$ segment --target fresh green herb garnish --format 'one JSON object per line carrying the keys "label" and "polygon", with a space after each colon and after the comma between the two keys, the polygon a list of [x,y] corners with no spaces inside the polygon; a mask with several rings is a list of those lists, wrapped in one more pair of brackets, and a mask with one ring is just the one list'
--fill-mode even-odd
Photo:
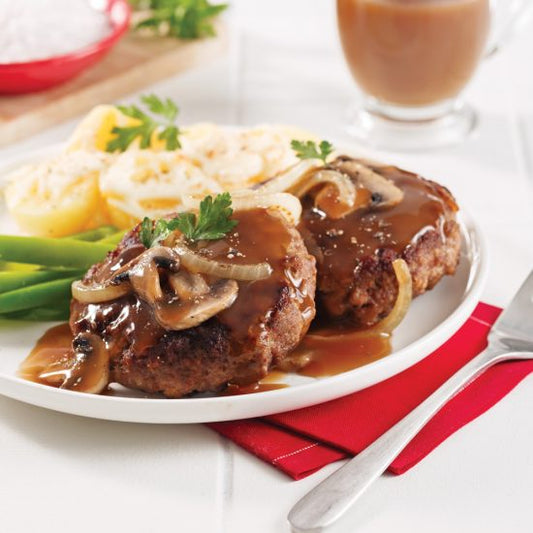
{"label": "fresh green herb garnish", "polygon": [[174,150],[181,147],[179,139],[180,131],[175,122],[179,109],[171,99],[162,100],[155,95],[145,95],[140,98],[151,113],[161,118],[157,120],[134,105],[128,106],[117,106],[120,111],[127,116],[138,120],[138,124],[126,127],[114,127],[111,132],[116,136],[108,142],[106,148],[108,152],[124,151],[139,137],[141,149],[149,148],[154,132],[159,132],[157,138],[165,142],[167,150]]}
{"label": "fresh green herb garnish", "polygon": [[150,10],[150,15],[136,25],[134,29],[149,28],[160,34],[183,39],[193,39],[215,35],[212,19],[228,8],[228,4],[212,4],[207,0],[150,0],[136,3],[143,7]]}
{"label": "fresh green herb garnish", "polygon": [[176,227],[190,240],[195,241],[206,239],[211,240],[220,239],[238,224],[238,222],[230,219],[233,212],[231,206],[232,200],[228,191],[218,195],[214,199],[209,195],[204,198],[200,204],[198,217],[192,213],[184,213],[177,217]]}
{"label": "fresh green herb garnish", "polygon": [[322,140],[318,146],[312,141],[307,141],[291,140],[291,147],[296,153],[297,157],[303,160],[306,159],[321,159],[326,165],[326,159],[334,150],[332,144],[325,140]]}
{"label": "fresh green herb garnish", "polygon": [[150,217],[145,217],[141,223],[139,236],[142,243],[146,248],[158,245],[161,241],[166,239],[173,230],[170,226],[171,221],[160,219],[154,222]]}
{"label": "fresh green herb garnish", "polygon": [[220,239],[237,225],[238,221],[229,219],[233,213],[231,196],[227,191],[216,196],[214,200],[209,194],[200,203],[198,215],[190,212],[182,213],[170,220],[159,219],[154,223],[150,218],[146,217],[142,220],[140,231],[140,238],[145,247],[149,248],[156,245],[165,239],[172,231],[179,230],[189,241],[210,240]]}

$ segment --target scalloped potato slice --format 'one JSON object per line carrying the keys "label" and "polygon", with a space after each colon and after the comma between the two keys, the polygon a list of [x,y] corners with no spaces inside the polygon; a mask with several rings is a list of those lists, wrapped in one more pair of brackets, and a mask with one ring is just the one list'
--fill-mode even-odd
{"label": "scalloped potato slice", "polygon": [[265,125],[244,129],[223,127],[207,123],[200,123],[184,128],[181,139],[183,152],[200,166],[207,175],[219,182],[224,189],[232,190],[251,186],[275,175],[298,161],[290,145],[292,139],[307,140],[316,140],[315,136],[303,130],[287,126]]}
{"label": "scalloped potato slice", "polygon": [[98,226],[107,221],[105,209],[100,195],[98,181],[100,173],[107,167],[107,157],[102,154],[78,151],[66,154],[62,154],[48,161],[20,168],[8,177],[8,184],[5,189],[5,197],[7,208],[21,229],[31,234],[52,237],[60,237]]}
{"label": "scalloped potato slice", "polygon": [[159,218],[171,212],[180,210],[185,195],[203,195],[220,192],[221,188],[215,181],[210,179],[188,158],[178,152],[157,152],[145,150],[131,150],[120,154],[109,168],[100,178],[100,188],[112,223],[121,228],[128,228],[141,220],[145,216]]}
{"label": "scalloped potato slice", "polygon": [[[134,125],[139,121],[125,115],[116,107],[111,105],[100,105],[93,108],[82,120],[78,125],[68,141],[66,151],[71,151],[82,150],[91,151],[95,150],[105,152],[107,144],[115,137],[111,130],[115,127],[126,127]],[[165,143],[158,139],[158,132],[154,132],[151,140],[150,149],[158,151],[165,149]],[[128,150],[138,148],[139,142],[137,139],[128,148]]]}

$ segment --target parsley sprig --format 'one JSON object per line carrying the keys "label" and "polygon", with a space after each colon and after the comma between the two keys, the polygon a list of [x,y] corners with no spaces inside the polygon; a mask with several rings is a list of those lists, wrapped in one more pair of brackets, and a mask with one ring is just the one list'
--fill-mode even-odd
{"label": "parsley sprig", "polygon": [[160,34],[183,39],[194,39],[216,35],[212,23],[213,19],[227,8],[228,4],[212,4],[207,0],[149,0],[137,3],[150,10],[150,15],[136,25],[134,29],[148,28]]}
{"label": "parsley sprig", "polygon": [[179,230],[189,241],[210,240],[220,239],[237,225],[238,221],[229,219],[233,213],[231,206],[232,200],[229,192],[225,192],[213,198],[209,194],[200,203],[198,215],[190,212],[181,213],[176,217],[170,220],[159,219],[155,222],[146,216],[143,220],[140,229],[140,239],[146,248],[153,247],[167,238],[172,231]]}
{"label": "parsley sprig", "polygon": [[320,159],[326,164],[327,157],[332,153],[334,149],[331,143],[323,139],[317,147],[316,143],[310,140],[306,142],[297,140],[291,140],[291,147],[296,153],[297,157],[303,160],[306,159]]}
{"label": "parsley sprig", "polygon": [[137,120],[135,125],[124,127],[115,126],[112,130],[113,137],[106,146],[106,152],[124,152],[137,138],[141,149],[149,148],[154,132],[159,132],[157,138],[165,142],[166,150],[174,150],[181,147],[179,139],[180,131],[175,122],[179,109],[173,101],[168,98],[163,100],[153,94],[141,96],[141,100],[152,114],[160,118],[155,118],[134,105],[117,107],[123,114]]}

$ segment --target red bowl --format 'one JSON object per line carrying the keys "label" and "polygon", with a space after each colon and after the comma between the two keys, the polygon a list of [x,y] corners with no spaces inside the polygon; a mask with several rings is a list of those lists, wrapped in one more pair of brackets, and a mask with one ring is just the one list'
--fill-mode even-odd
{"label": "red bowl", "polygon": [[126,0],[108,0],[105,9],[112,27],[111,32],[102,40],[70,53],[41,60],[18,63],[0,64],[0,94],[19,94],[43,90],[62,83],[74,77],[103,58],[119,40],[128,29],[131,16],[131,8]]}

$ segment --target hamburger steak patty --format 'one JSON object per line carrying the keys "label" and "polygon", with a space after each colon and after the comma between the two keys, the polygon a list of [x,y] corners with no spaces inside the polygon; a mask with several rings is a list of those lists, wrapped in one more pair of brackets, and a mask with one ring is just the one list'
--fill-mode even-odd
{"label": "hamburger steak patty", "polygon": [[409,267],[413,283],[413,297],[431,289],[446,274],[453,274],[459,261],[460,243],[460,230],[455,218],[457,206],[452,195],[445,187],[399,168],[361,161],[342,156],[329,165],[357,182],[357,178],[353,163],[362,163],[377,173],[393,182],[405,194],[399,204],[389,207],[369,206],[358,209],[342,218],[334,220],[315,207],[312,194],[303,199],[304,210],[299,228],[308,248],[317,260],[317,311],[319,315],[342,320],[358,326],[372,326],[390,313],[396,299],[398,289],[392,263],[396,258],[403,258]]}
{"label": "hamburger steak patty", "polygon": [[[107,303],[85,304],[72,300],[70,325],[74,336],[88,332],[97,333],[110,347],[111,380],[132,388],[176,398],[195,392],[217,391],[229,383],[247,384],[262,378],[296,346],[305,334],[315,313],[314,300],[316,274],[314,258],[309,254],[299,233],[279,216],[264,209],[255,209],[234,214],[240,225],[222,239],[208,242],[203,249],[204,256],[220,261],[238,264],[252,264],[267,261],[273,269],[269,278],[253,281],[239,281],[237,297],[231,306],[197,326],[177,331],[165,329],[158,324],[150,305],[135,293]],[[110,273],[146,250],[140,241],[138,226],[125,236],[118,248],[109,254],[105,261],[94,266],[85,277],[85,283],[97,283],[109,277]],[[210,283],[217,281],[207,278]]]}

